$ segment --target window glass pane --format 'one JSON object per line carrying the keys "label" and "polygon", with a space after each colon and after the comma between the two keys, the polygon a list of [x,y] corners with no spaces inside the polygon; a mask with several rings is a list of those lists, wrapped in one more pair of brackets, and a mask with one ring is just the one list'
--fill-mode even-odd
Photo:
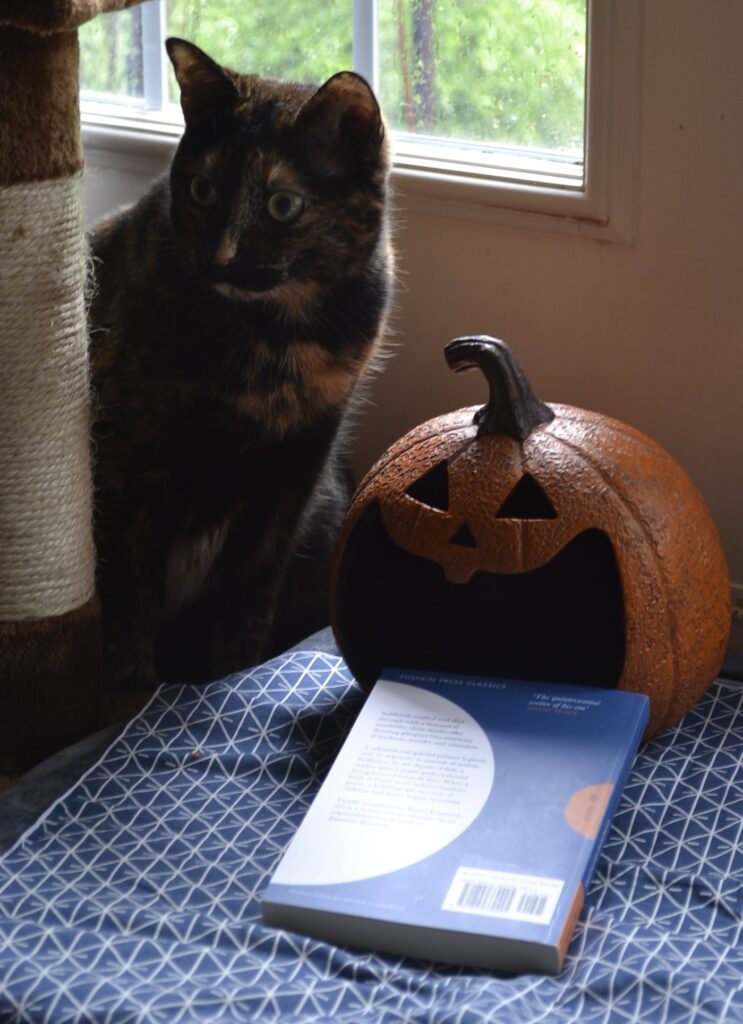
{"label": "window glass pane", "polygon": [[107,94],[95,98],[107,98],[114,102],[142,101],[143,94],[141,8],[135,7],[129,10],[102,15],[84,24],[80,29],[80,64],[81,88],[88,93]]}
{"label": "window glass pane", "polygon": [[387,116],[396,131],[556,151],[572,156],[583,152],[586,33],[586,0],[379,0],[380,34],[380,96]]}
{"label": "window glass pane", "polygon": [[[578,160],[583,156],[587,0],[379,0],[380,96],[388,121],[397,132],[477,144],[478,149],[501,146],[527,147]],[[219,61],[245,72],[320,83],[338,70],[352,67],[352,0],[328,0],[313,6],[298,0],[252,0],[167,0],[167,33],[190,39]],[[141,8],[127,10],[88,21],[81,29],[81,84],[88,96],[143,106]],[[171,102],[178,102],[178,90],[171,71],[169,81]]]}
{"label": "window glass pane", "polygon": [[[352,68],[352,0],[324,0],[319,4],[308,4],[302,0],[285,0],[269,2],[253,0],[168,0],[167,7],[168,34],[187,39],[200,47],[216,60],[242,72],[319,84],[338,71]],[[171,99],[176,100],[179,94],[175,82],[171,77]]]}

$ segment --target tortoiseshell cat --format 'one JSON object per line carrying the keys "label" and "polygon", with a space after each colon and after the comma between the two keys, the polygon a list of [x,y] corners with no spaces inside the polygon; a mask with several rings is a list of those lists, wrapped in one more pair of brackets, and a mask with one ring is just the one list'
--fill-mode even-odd
{"label": "tortoiseshell cat", "polygon": [[156,681],[203,681],[255,663],[327,622],[327,563],[348,496],[343,458],[345,426],[379,346],[392,284],[386,206],[389,159],[385,131],[376,100],[365,81],[349,71],[335,75],[319,89],[234,73],[182,39],[166,41],[179,84],[186,126],[170,171],[136,205],[95,229],[91,240],[97,283],[90,309],[97,506],[98,577],[108,683],[114,693],[152,688]]}

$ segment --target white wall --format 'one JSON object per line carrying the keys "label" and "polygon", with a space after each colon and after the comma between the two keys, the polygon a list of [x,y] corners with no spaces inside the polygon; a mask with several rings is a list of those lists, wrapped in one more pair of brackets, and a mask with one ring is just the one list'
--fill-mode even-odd
{"label": "white wall", "polygon": [[[395,322],[397,351],[377,385],[358,438],[358,464],[364,469],[399,435],[428,416],[484,400],[484,386],[475,375],[455,376],[446,369],[442,353],[444,342],[463,333],[490,333],[503,338],[517,351],[540,397],[603,411],[633,424],[663,444],[685,468],[703,492],[721,532],[733,583],[743,585],[743,284],[743,89],[741,70],[743,3],[735,0],[646,0],[639,171],[634,242],[629,245],[459,219],[443,207],[437,216],[400,196],[401,216],[396,238],[402,275]],[[106,161],[89,153],[88,206],[94,215],[137,195],[152,170],[113,172],[99,169]]]}

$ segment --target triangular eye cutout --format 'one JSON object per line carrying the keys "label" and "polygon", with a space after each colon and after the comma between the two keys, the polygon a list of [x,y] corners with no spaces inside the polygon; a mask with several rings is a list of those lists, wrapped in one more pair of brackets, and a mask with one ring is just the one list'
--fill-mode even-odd
{"label": "triangular eye cutout", "polygon": [[557,519],[557,514],[548,497],[531,475],[525,474],[507,497],[497,513],[497,518],[522,519],[528,520],[535,519]]}
{"label": "triangular eye cutout", "polygon": [[447,512],[449,505],[448,464],[444,461],[439,463],[408,487],[406,494],[431,508]]}
{"label": "triangular eye cutout", "polygon": [[466,523],[464,523],[449,539],[449,543],[457,544],[461,546],[473,548],[477,546],[475,539]]}

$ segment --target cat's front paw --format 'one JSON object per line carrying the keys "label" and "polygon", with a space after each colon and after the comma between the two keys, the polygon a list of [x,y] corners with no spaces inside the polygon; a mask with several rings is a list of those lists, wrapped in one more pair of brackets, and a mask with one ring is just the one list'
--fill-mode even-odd
{"label": "cat's front paw", "polygon": [[147,704],[154,694],[151,690],[141,690],[139,691],[129,691],[113,696],[109,702],[106,713],[107,721],[112,724],[116,722],[128,721],[140,712]]}
{"label": "cat's front paw", "polygon": [[108,675],[104,711],[106,722],[111,723],[131,718],[143,708],[151,698],[159,683],[152,665],[148,664],[139,667],[129,666],[125,669]]}

